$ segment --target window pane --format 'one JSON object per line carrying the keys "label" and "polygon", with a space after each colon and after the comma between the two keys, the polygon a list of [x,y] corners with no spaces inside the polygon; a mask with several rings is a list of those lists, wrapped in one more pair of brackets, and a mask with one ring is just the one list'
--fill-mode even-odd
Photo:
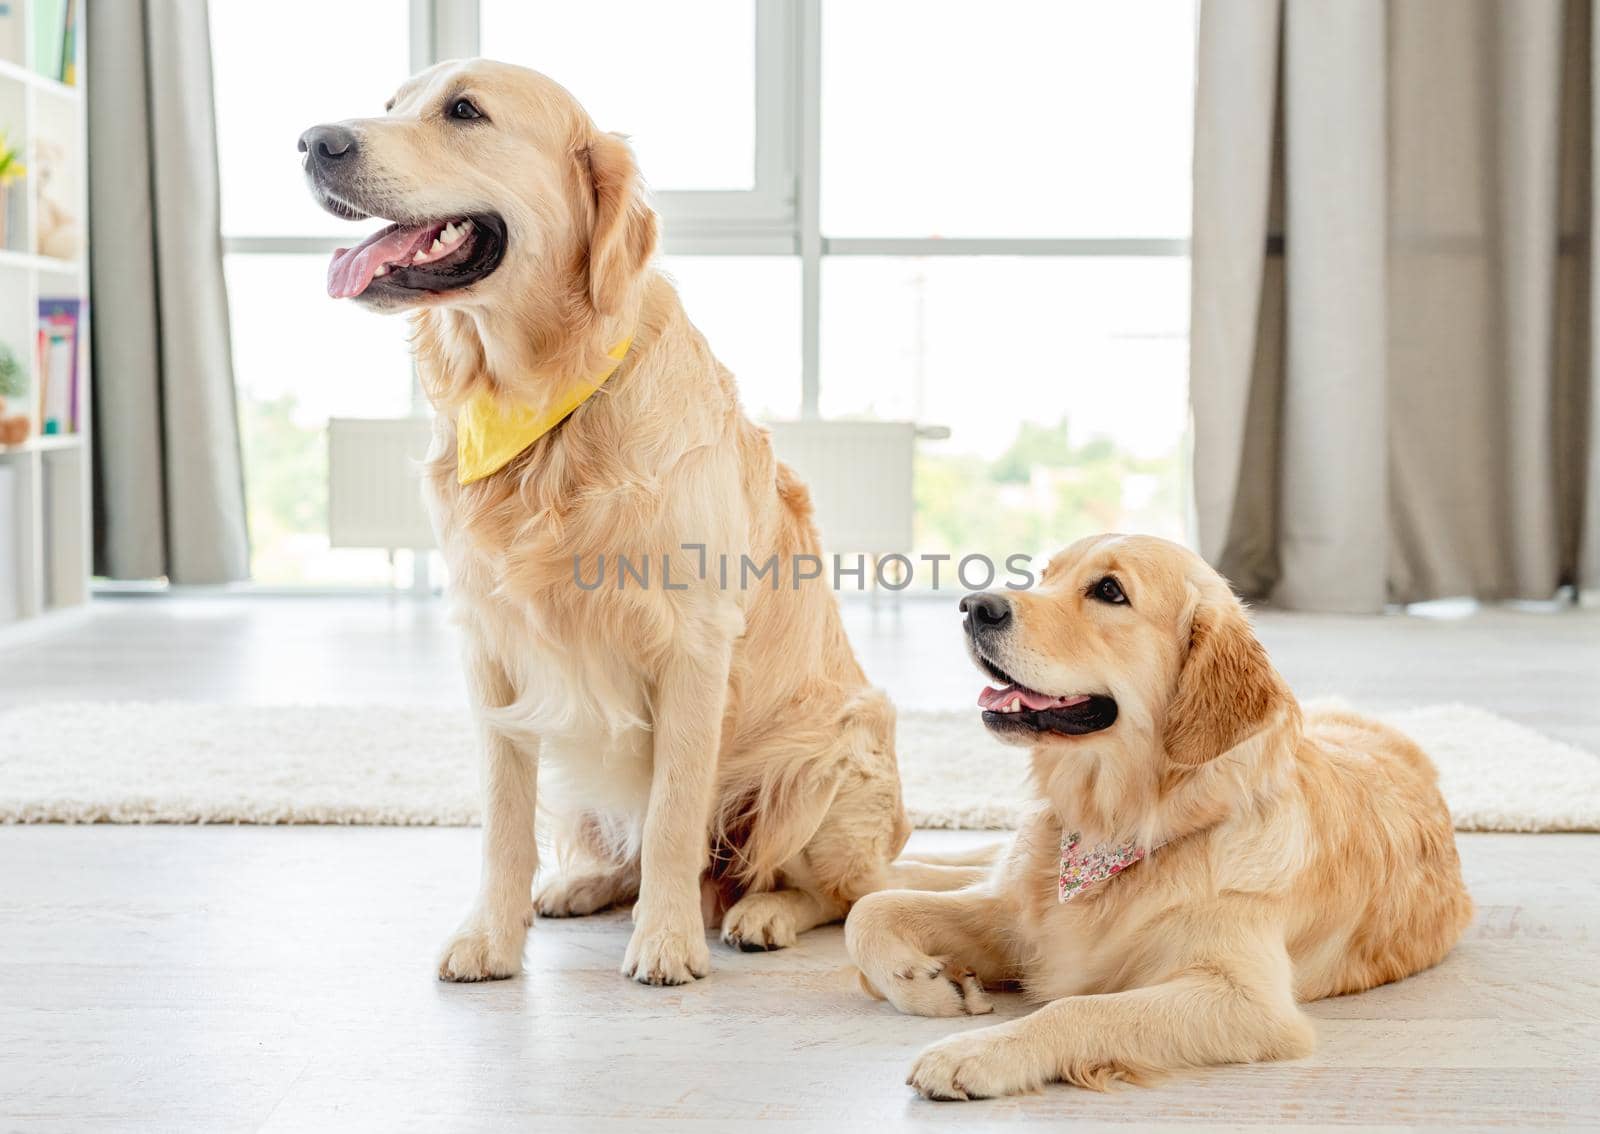
{"label": "window pane", "polygon": [[664,257],[660,267],[675,280],[690,320],[703,332],[715,356],[733,372],[746,413],[756,419],[792,418],[798,415],[800,403],[800,274],[798,258],[790,257]]}
{"label": "window pane", "polygon": [[1061,3],[1057,0],[997,0],[978,10],[955,0],[875,0],[871,3],[827,2],[823,15],[823,230],[831,236],[1185,236],[1189,230],[1195,13],[1193,0],[1121,0],[1099,3]]}
{"label": "window pane", "polygon": [[402,316],[381,316],[326,298],[323,288],[326,256],[232,255],[226,261],[252,551],[253,579],[265,583],[385,583],[391,578],[384,551],[329,550],[327,534],[327,421],[330,415],[368,417],[402,416],[411,410],[412,371],[408,343],[409,321]]}
{"label": "window pane", "polygon": [[231,235],[360,234],[372,230],[373,222],[343,222],[320,209],[307,193],[296,145],[299,135],[310,125],[344,118],[379,115],[387,99],[408,75],[408,0],[276,0],[272,3],[212,3],[210,10],[224,232]]}
{"label": "window pane", "polygon": [[581,4],[503,0],[482,0],[479,41],[483,55],[535,68],[557,80],[574,93],[601,128],[629,134],[648,182],[657,190],[748,189],[754,186],[755,120],[755,0],[699,0],[693,5],[662,3],[657,0],[589,0]]}
{"label": "window pane", "polygon": [[[233,255],[227,258],[235,364],[244,444],[255,581],[267,583],[386,583],[391,577],[383,552],[328,549],[326,423],[330,416],[401,416],[410,412],[412,380],[406,317],[378,315],[325,298],[322,287],[326,256]],[[666,257],[661,266],[676,280],[690,318],[706,336],[716,356],[734,372],[746,410],[753,417],[794,416],[799,404],[799,261],[788,257]],[[293,352],[285,351],[284,327],[294,327]]]}
{"label": "window pane", "polygon": [[918,552],[1048,555],[1079,536],[1108,529],[1143,531],[1181,540],[1185,536],[1180,457],[1187,426],[1188,262],[1181,258],[1108,259],[976,258],[889,259],[840,257],[824,261],[820,398],[823,416],[898,419],[951,428],[949,440],[920,444],[916,483]]}

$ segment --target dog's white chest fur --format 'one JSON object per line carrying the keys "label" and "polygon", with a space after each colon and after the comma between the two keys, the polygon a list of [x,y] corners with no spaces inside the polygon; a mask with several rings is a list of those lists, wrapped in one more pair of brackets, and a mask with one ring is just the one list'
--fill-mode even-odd
{"label": "dog's white chest fur", "polygon": [[[509,704],[483,711],[486,724],[539,745],[540,792],[551,809],[597,811],[640,817],[647,807],[653,762],[652,667],[673,651],[737,637],[744,628],[739,596],[715,591],[702,579],[683,590],[684,560],[670,589],[661,574],[667,553],[688,542],[740,547],[728,530],[740,519],[740,508],[730,507],[703,518],[668,505],[694,494],[658,485],[645,494],[614,470],[564,497],[558,509],[538,476],[492,511],[475,512],[472,494],[445,477],[430,484],[430,501],[442,549],[457,579],[461,617],[473,647],[483,653],[511,684]],[[436,452],[448,450],[454,432],[442,427],[435,437]],[[643,578],[621,573],[620,558],[645,571]],[[734,470],[720,470],[727,481],[737,481]]]}
{"label": "dog's white chest fur", "polygon": [[562,633],[567,623],[535,605],[495,602],[491,613],[480,603],[470,615],[477,641],[494,649],[511,684],[513,697],[508,706],[484,711],[486,725],[533,740],[539,744],[540,790],[548,802],[566,808],[642,815],[647,801],[652,767],[652,720],[647,686],[624,644],[601,636]]}

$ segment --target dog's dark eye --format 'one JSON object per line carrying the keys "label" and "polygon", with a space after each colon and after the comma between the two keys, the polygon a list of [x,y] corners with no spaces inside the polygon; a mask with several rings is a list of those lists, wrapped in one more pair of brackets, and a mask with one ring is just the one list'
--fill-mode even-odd
{"label": "dog's dark eye", "polygon": [[470,100],[463,98],[455,101],[450,108],[450,117],[460,120],[470,120],[482,118],[482,114],[479,110]]}
{"label": "dog's dark eye", "polygon": [[1127,604],[1128,600],[1119,582],[1113,576],[1106,576],[1093,585],[1090,591],[1091,596],[1099,600],[1112,604]]}

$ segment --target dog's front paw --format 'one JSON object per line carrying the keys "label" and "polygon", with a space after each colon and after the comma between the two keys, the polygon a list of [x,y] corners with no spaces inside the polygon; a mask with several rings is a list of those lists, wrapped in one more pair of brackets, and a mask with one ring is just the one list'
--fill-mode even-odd
{"label": "dog's front paw", "polygon": [[641,916],[629,941],[621,973],[646,985],[681,985],[706,975],[710,966],[710,956],[705,933],[698,910],[692,910],[689,918]]}
{"label": "dog's front paw", "polygon": [[997,1097],[1036,1089],[1046,1080],[1038,1059],[1030,1055],[1023,1041],[1012,1035],[1005,1024],[951,1036],[928,1047],[917,1058],[906,1081],[925,1097],[938,1100],[965,1100]]}
{"label": "dog's front paw", "polygon": [[948,957],[922,957],[916,960],[903,962],[894,970],[882,994],[900,1011],[907,1014],[935,1017],[988,1014],[994,1010],[973,970],[956,964]]}
{"label": "dog's front paw", "polygon": [[445,945],[437,968],[440,980],[456,982],[470,982],[504,979],[514,976],[520,971],[528,926],[526,920],[515,920],[511,925],[494,925],[471,916]]}
{"label": "dog's front paw", "polygon": [[793,946],[799,937],[790,902],[782,895],[768,891],[745,894],[724,916],[721,936],[724,943],[744,951],[767,951]]}

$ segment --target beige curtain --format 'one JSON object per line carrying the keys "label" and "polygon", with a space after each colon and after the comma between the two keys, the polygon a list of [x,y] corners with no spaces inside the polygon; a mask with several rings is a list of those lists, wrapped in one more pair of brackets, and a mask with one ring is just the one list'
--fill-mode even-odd
{"label": "beige curtain", "polygon": [[175,583],[222,583],[248,577],[249,554],[220,232],[220,209],[207,6],[194,0],[88,0],[87,70],[94,430],[96,573],[119,579],[166,578]]}
{"label": "beige curtain", "polygon": [[1245,593],[1296,610],[1362,611],[1443,596],[1549,599],[1564,585],[1600,586],[1600,408],[1590,341],[1594,57],[1589,0],[1202,0],[1196,113],[1191,382],[1195,429],[1195,487],[1201,551]]}

